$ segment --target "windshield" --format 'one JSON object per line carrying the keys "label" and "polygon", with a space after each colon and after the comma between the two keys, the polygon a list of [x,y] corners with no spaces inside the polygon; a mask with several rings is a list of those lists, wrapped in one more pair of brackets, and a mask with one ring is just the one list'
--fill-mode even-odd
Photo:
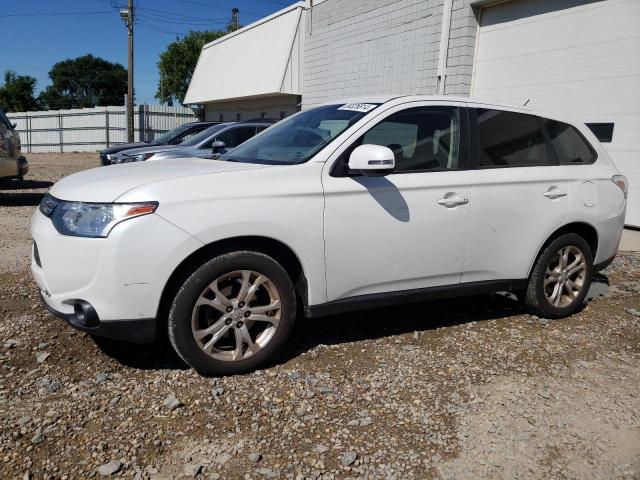
{"label": "windshield", "polygon": [[218,124],[220,125],[215,125],[208,128],[199,133],[188,140],[180,144],[182,146],[196,146],[213,135],[214,135],[219,131],[223,129],[228,127],[228,124]]}
{"label": "windshield", "polygon": [[223,160],[252,163],[283,165],[305,163],[341,133],[369,112],[378,106],[378,104],[340,104],[319,107],[302,112],[270,127],[262,133],[239,146],[220,158]]}
{"label": "windshield", "polygon": [[151,143],[160,145],[170,143],[174,139],[178,137],[192,128],[190,125],[184,125],[173,129],[155,138]]}

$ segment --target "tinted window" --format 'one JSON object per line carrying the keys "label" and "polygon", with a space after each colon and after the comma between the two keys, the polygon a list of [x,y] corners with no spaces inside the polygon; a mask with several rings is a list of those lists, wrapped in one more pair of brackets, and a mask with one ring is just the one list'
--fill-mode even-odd
{"label": "tinted window", "polygon": [[608,143],[612,142],[612,140],[614,129],[614,123],[587,123],[586,125],[593,133],[597,137],[600,142],[604,143]]}
{"label": "tinted window", "polygon": [[234,148],[243,143],[256,134],[256,127],[238,127],[226,131],[217,136],[215,140],[224,142],[226,148]]}
{"label": "tinted window", "polygon": [[589,164],[594,162],[597,157],[596,153],[588,144],[581,134],[573,127],[567,124],[557,121],[549,120],[545,120],[544,123],[549,135],[558,160],[560,164]]}
{"label": "tinted window", "polygon": [[388,147],[394,152],[396,164],[396,171],[403,172],[456,169],[458,165],[459,143],[459,112],[457,108],[437,107],[426,107],[406,110],[392,115],[375,126],[362,137],[358,144],[374,144]]}
{"label": "tinted window", "polygon": [[536,117],[525,114],[487,109],[477,109],[477,117],[479,148],[479,166],[484,168],[491,167],[511,167],[545,165],[549,165],[547,150],[544,136]]}

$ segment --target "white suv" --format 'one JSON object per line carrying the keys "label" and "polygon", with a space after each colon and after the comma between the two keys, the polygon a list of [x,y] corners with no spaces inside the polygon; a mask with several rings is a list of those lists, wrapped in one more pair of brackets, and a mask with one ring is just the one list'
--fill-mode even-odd
{"label": "white suv", "polygon": [[218,160],[184,159],[123,165],[77,173],[57,182],[33,216],[32,231],[34,242],[32,270],[47,308],[82,331],[138,342],[151,341],[164,332],[184,361],[206,376],[249,371],[261,367],[283,348],[300,307],[310,317],[403,302],[504,290],[516,293],[533,313],[546,317],[564,317],[577,311],[583,303],[594,271],[606,266],[616,254],[624,223],[627,183],[587,128],[531,111],[448,97],[414,96],[370,99],[356,103],[334,103],[303,111],[269,128]]}

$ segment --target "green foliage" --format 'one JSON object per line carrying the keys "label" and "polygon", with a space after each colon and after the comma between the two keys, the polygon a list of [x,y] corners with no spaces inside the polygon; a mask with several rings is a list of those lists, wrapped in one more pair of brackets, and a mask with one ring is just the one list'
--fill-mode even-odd
{"label": "green foliage", "polygon": [[191,31],[183,38],[175,41],[168,45],[167,49],[160,55],[160,59],[157,65],[160,73],[160,80],[155,97],[162,102],[171,105],[176,101],[182,103],[184,99],[202,48],[206,44],[224,36],[226,32],[220,31]]}
{"label": "green foliage", "polygon": [[89,108],[97,106],[124,105],[124,96],[127,91],[127,71],[123,66],[89,54],[78,58],[65,60],[54,64],[49,73],[52,84],[41,93],[39,99],[42,105],[50,109]]}
{"label": "green foliage", "polygon": [[38,104],[34,95],[36,83],[36,79],[30,76],[17,75],[13,70],[6,70],[4,76],[4,83],[0,88],[0,110],[7,112],[20,112],[38,110]]}

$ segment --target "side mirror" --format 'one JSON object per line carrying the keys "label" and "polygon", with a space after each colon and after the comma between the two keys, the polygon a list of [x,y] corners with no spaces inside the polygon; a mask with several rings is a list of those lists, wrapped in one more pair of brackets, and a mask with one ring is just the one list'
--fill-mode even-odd
{"label": "side mirror", "polygon": [[17,127],[17,123],[12,123],[11,126],[14,131]]}
{"label": "side mirror", "polygon": [[378,175],[385,175],[391,173],[395,167],[395,156],[393,152],[390,148],[384,146],[367,144],[359,146],[350,154],[348,165],[349,169],[361,172],[362,174],[371,176]]}
{"label": "side mirror", "polygon": [[212,153],[219,153],[219,151],[225,149],[226,146],[224,142],[220,141],[214,141],[212,144]]}

